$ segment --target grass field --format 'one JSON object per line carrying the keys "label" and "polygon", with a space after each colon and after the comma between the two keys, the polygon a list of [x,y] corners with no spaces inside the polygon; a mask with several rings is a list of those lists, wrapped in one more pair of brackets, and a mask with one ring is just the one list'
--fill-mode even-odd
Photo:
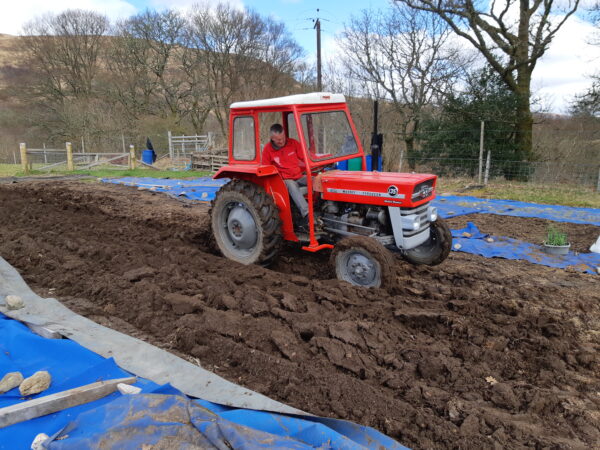
{"label": "grass field", "polygon": [[[101,168],[93,170],[61,171],[52,171],[50,172],[34,170],[26,176],[47,175],[87,175],[99,178],[140,177],[167,178],[180,179],[207,176],[211,176],[212,172],[196,171],[182,171],[160,170],[155,170],[143,168],[138,168],[134,170],[129,170],[105,168]],[[8,164],[0,164],[0,177],[15,176],[24,176],[20,165]]]}
{"label": "grass field", "polygon": [[560,185],[541,185],[525,183],[498,181],[492,181],[486,186],[475,185],[472,180],[460,179],[449,179],[439,178],[438,187],[438,193],[451,193],[459,195],[467,195],[476,197],[504,199],[545,204],[553,204],[580,207],[600,208],[600,193],[591,188]]}
{"label": "grass field", "polygon": [[64,174],[72,174],[89,175],[101,178],[138,177],[167,178],[178,179],[204,177],[205,176],[212,176],[213,172],[197,171],[185,171],[155,170],[140,168],[133,170],[103,169],[71,172],[64,172]]}
{"label": "grass field", "polygon": [[10,164],[0,164],[0,177],[14,176],[21,171],[21,167],[20,165]]}

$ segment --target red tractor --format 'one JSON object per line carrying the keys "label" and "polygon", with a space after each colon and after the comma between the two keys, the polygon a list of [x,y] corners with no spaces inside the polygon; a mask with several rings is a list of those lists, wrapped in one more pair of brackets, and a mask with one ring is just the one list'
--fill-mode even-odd
{"label": "red tractor", "polygon": [[[359,286],[380,287],[390,281],[395,260],[390,252],[395,252],[411,263],[433,265],[442,263],[450,253],[452,238],[447,225],[438,217],[436,208],[429,205],[435,196],[436,175],[365,171],[366,159],[343,94],[312,93],[255,101],[239,102],[231,105],[229,148],[229,164],[218,171],[214,178],[231,178],[229,182],[218,191],[211,209],[212,230],[218,247],[224,256],[240,263],[268,265],[277,255],[284,240],[303,243],[302,249],[312,252],[333,248],[331,257],[338,278]],[[282,124],[287,137],[296,139],[301,145],[307,175],[306,197],[309,207],[308,233],[296,231],[300,215],[290,198],[286,186],[275,165],[261,165],[261,150],[269,140],[269,127],[274,123]],[[363,171],[334,170],[337,162],[359,158]]]}

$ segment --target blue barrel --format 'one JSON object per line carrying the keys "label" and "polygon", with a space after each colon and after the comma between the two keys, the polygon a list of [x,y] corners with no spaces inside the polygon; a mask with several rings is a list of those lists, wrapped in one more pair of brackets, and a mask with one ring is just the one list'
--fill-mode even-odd
{"label": "blue barrel", "polygon": [[[372,169],[372,155],[367,155],[366,157],[366,161],[367,171],[371,171]],[[378,162],[376,170],[381,172],[382,170],[382,160],[381,155],[378,159]]]}
{"label": "blue barrel", "polygon": [[142,160],[145,164],[152,165],[154,161],[153,160],[153,151],[147,149],[142,151]]}
{"label": "blue barrel", "polygon": [[345,160],[337,162],[337,166],[338,170],[348,170],[348,160]]}

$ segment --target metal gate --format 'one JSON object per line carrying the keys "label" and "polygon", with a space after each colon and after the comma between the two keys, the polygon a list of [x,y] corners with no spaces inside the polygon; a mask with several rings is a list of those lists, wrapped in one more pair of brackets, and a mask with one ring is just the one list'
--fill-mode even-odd
{"label": "metal gate", "polygon": [[207,151],[213,144],[213,134],[209,132],[207,135],[196,135],[188,136],[184,135],[178,136],[173,136],[170,130],[168,133],[169,155],[171,159],[172,163],[175,167],[179,166],[184,167],[191,164],[193,154],[194,155],[198,155]]}

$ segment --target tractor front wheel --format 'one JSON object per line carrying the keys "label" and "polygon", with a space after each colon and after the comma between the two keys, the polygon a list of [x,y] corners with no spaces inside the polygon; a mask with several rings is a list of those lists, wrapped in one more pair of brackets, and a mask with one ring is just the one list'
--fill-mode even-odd
{"label": "tractor front wheel", "polygon": [[278,210],[271,196],[267,194],[263,188],[248,181],[234,179],[219,190],[212,204],[211,215],[211,222],[213,234],[218,248],[225,257],[243,264],[255,264],[267,265],[274,259],[278,252],[282,241],[281,224]]}
{"label": "tractor front wheel", "polygon": [[447,258],[450,252],[452,244],[452,238],[451,231],[443,220],[439,218],[430,224],[430,236],[428,240],[422,244],[412,249],[403,252],[403,257],[409,262],[413,264],[431,265],[431,266],[440,264]]}
{"label": "tractor front wheel", "polygon": [[364,236],[351,236],[340,240],[336,245],[331,256],[331,261],[335,268],[337,278],[357,286],[368,287],[384,287],[392,283],[393,277],[393,267],[394,261],[390,251],[386,249],[383,245],[374,239]]}

